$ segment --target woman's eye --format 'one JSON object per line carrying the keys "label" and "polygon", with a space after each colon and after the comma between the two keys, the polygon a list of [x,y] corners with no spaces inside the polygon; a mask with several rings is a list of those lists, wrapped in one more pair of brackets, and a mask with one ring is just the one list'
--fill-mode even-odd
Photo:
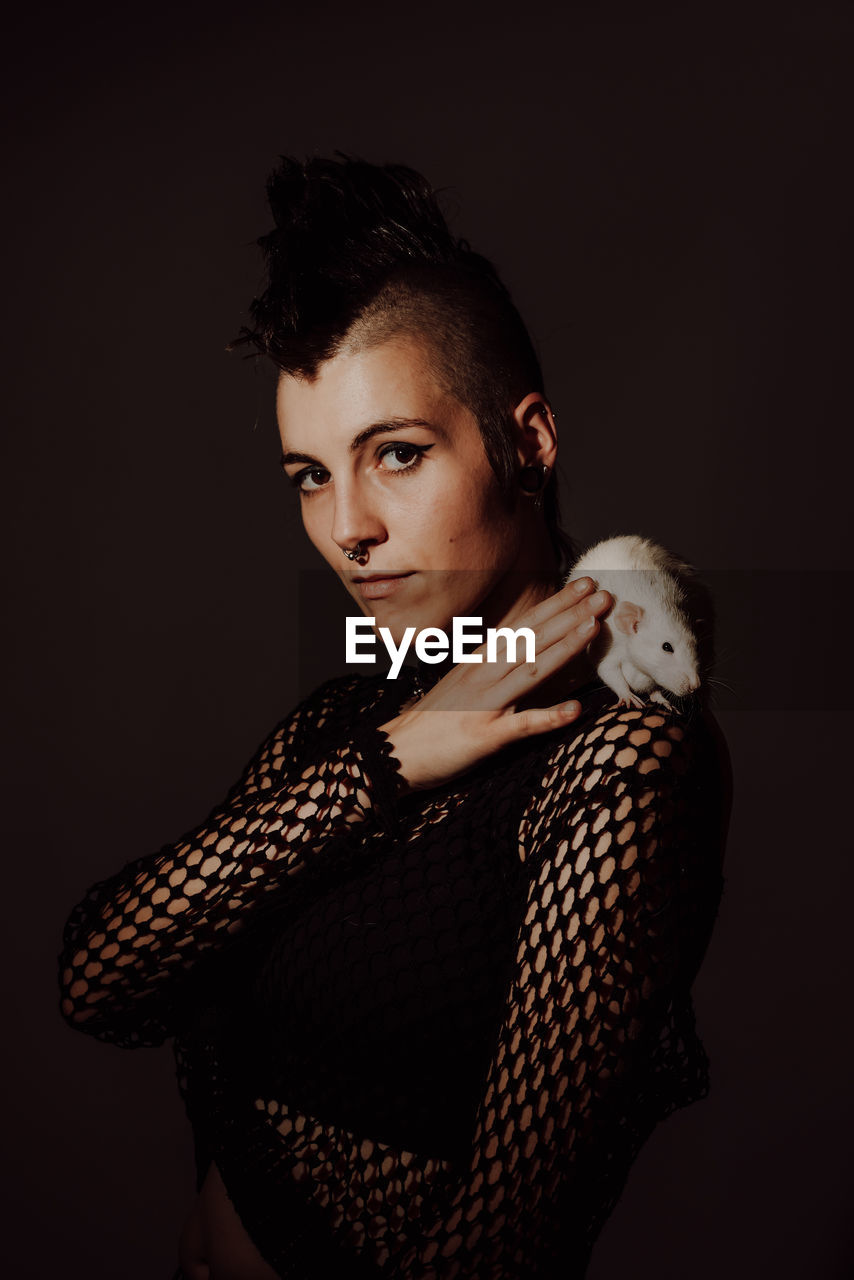
{"label": "woman's eye", "polygon": [[392,471],[400,471],[413,469],[417,465],[426,449],[410,443],[401,443],[388,446],[380,455],[385,469]]}
{"label": "woman's eye", "polygon": [[291,478],[294,485],[303,493],[312,493],[323,487],[328,482],[329,474],[325,469],[318,467],[313,467],[298,473]]}

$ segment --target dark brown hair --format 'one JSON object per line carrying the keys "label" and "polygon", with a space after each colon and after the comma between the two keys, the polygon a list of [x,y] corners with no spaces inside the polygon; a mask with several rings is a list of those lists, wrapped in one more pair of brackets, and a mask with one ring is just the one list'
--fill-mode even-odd
{"label": "dark brown hair", "polygon": [[[313,380],[321,364],[346,347],[369,348],[403,332],[422,338],[432,372],[442,386],[472,412],[479,425],[487,457],[505,493],[510,495],[518,478],[511,426],[513,409],[528,392],[545,391],[540,363],[527,330],[493,263],[451,235],[434,190],[420,173],[402,164],[375,165],[336,150],[337,159],[314,157],[301,162],[285,155],[267,181],[267,194],[276,226],[258,242],[266,255],[267,287],[250,305],[251,327],[244,327],[229,349],[249,344],[288,374]],[[574,546],[559,527],[556,479],[552,473],[544,492],[544,517],[559,560],[564,566],[573,558]]]}

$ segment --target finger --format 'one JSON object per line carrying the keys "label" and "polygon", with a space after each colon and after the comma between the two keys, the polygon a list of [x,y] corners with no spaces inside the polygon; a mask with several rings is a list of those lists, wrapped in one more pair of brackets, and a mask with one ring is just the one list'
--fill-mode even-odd
{"label": "finger", "polygon": [[[568,610],[554,616],[541,626],[536,634],[536,653],[538,659],[546,654],[552,646],[563,641],[567,636],[574,632],[582,634],[584,626],[609,611],[614,602],[614,597],[606,590],[599,590],[582,599],[579,603]],[[588,626],[588,639],[595,632],[595,628]]]}
{"label": "finger", "polygon": [[544,648],[537,648],[535,663],[519,663],[505,665],[495,689],[503,705],[508,706],[525,698],[532,690],[555,674],[563,666],[581,653],[597,635],[600,625],[598,619],[591,613],[568,631],[564,630],[549,639]]}
{"label": "finger", "polygon": [[[509,631],[520,632],[526,625],[533,635],[534,666],[528,660],[528,642],[524,636],[519,636],[509,653],[506,638],[502,637],[502,647],[493,661],[487,663],[487,643],[482,644],[474,653],[481,655],[484,686],[498,688],[518,667],[524,667],[528,675],[543,678],[541,662],[552,646],[560,643],[578,627],[586,622],[591,616],[607,612],[614,605],[613,596],[606,590],[587,595],[544,618],[536,627],[530,625],[534,614],[526,615],[511,627]],[[564,663],[588,643],[596,630],[592,628],[583,643],[562,657],[558,665]],[[507,700],[502,696],[501,705],[507,705]],[[555,667],[551,666],[548,671],[554,671]]]}
{"label": "finger", "polygon": [[556,614],[534,631],[534,662],[527,661],[528,648],[520,638],[510,659],[505,645],[503,657],[493,664],[495,686],[501,685],[504,705],[513,699],[506,696],[506,682],[518,672],[523,674],[522,684],[514,682],[512,688],[517,691],[522,688],[529,689],[585,648],[596,633],[595,622],[597,615],[606,613],[613,606],[613,597],[606,591],[597,591],[569,610]]}
{"label": "finger", "polygon": [[536,628],[547,623],[550,619],[572,607],[596,589],[596,583],[590,578],[585,576],[567,583],[559,590],[536,605],[521,620],[521,624]]}
{"label": "finger", "polygon": [[[526,625],[533,631],[535,660],[527,663],[528,646],[524,637],[518,638],[512,658],[508,658],[506,645],[494,661],[488,661],[488,640],[472,651],[468,661],[454,668],[424,697],[423,709],[427,709],[428,703],[438,703],[443,695],[455,698],[454,705],[458,707],[456,685],[464,685],[466,698],[477,697],[479,706],[500,710],[519,700],[583,650],[596,635],[595,614],[606,612],[613,604],[613,597],[606,591],[591,592],[594,584],[588,577],[571,583],[518,621],[510,630],[517,631]],[[531,625],[539,611],[541,619],[537,627]],[[560,597],[564,598],[563,606],[553,604]]]}
{"label": "finger", "polygon": [[[562,638],[575,626],[582,622],[593,612],[605,612],[613,603],[613,599],[608,592],[598,591],[591,596],[595,584],[590,578],[581,578],[569,584],[514,622],[508,629],[515,632],[527,627],[533,634],[536,657]],[[524,637],[520,637],[514,648],[512,660],[507,658],[506,640],[502,639],[503,649],[499,648],[496,660],[489,661],[489,643],[487,639],[471,651],[466,663],[455,668],[444,678],[451,682],[465,680],[470,687],[474,681],[487,689],[494,686],[505,677],[508,671],[521,664],[526,665],[528,647]],[[494,705],[506,705],[506,699]]]}
{"label": "finger", "polygon": [[[595,589],[595,582],[588,577],[582,577],[567,584],[558,591],[536,605],[514,622],[513,629],[528,627],[536,633],[555,619],[580,606],[580,602],[586,604],[586,599]],[[485,651],[485,645],[475,652]],[[571,624],[564,623],[564,631]]]}
{"label": "finger", "polygon": [[500,722],[504,740],[503,745],[508,745],[514,741],[564,727],[580,716],[581,704],[576,700],[571,700],[544,708],[529,708],[504,716]]}

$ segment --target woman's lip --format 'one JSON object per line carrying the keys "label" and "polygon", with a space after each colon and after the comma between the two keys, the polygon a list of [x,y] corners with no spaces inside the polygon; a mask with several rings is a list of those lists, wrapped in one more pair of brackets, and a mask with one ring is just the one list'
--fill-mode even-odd
{"label": "woman's lip", "polygon": [[353,579],[361,594],[364,599],[374,599],[383,598],[393,593],[399,589],[401,584],[411,576],[412,572],[407,573],[384,575],[380,572],[369,576]]}

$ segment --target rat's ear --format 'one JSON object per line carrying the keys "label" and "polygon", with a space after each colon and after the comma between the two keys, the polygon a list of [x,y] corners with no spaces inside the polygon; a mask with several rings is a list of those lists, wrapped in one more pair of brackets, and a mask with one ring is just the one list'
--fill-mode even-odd
{"label": "rat's ear", "polygon": [[619,601],[613,613],[609,616],[608,621],[620,632],[625,635],[636,633],[644,615],[643,607],[628,601]]}

